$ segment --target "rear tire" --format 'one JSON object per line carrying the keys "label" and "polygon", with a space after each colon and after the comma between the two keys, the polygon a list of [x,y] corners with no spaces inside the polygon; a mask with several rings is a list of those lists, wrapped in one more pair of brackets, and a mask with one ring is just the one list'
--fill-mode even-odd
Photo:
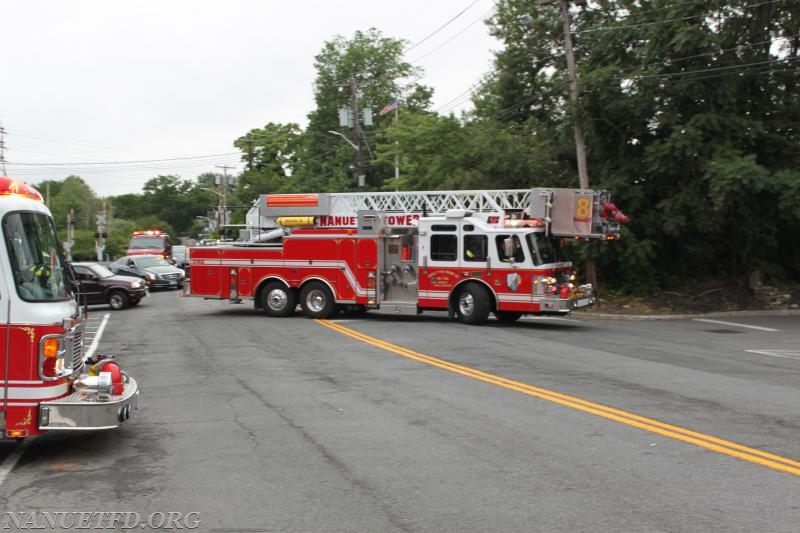
{"label": "rear tire", "polygon": [[286,317],[292,314],[297,304],[297,299],[296,292],[278,281],[273,281],[266,285],[262,294],[262,304],[265,314],[274,317]]}
{"label": "rear tire", "polygon": [[317,281],[311,281],[304,286],[300,293],[300,304],[303,312],[306,317],[318,319],[324,319],[330,317],[333,313],[335,308],[335,304],[333,296],[329,288],[324,283]]}
{"label": "rear tire", "polygon": [[108,299],[108,303],[112,310],[121,310],[127,308],[129,305],[129,300],[128,295],[121,291],[115,290],[110,293]]}
{"label": "rear tire", "polygon": [[463,288],[458,294],[456,301],[456,313],[460,321],[465,324],[478,325],[484,324],[488,319],[490,313],[491,303],[491,298],[487,289],[480,285],[474,284],[470,284]]}

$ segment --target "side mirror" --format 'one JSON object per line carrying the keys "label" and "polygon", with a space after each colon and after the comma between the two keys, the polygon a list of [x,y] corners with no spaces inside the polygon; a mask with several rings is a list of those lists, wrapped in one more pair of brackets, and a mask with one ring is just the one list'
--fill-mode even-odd
{"label": "side mirror", "polygon": [[514,240],[512,237],[508,237],[503,240],[503,248],[504,256],[509,259],[513,261],[515,249],[514,248]]}

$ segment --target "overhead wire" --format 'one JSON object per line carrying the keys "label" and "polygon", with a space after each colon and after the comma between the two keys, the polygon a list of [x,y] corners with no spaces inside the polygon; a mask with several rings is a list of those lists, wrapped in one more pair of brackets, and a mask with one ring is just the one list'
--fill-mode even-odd
{"label": "overhead wire", "polygon": [[434,31],[412,45],[404,50],[404,54],[410,51],[419,46],[438,33],[444,29],[462,15],[473,6],[481,0],[474,0],[474,1]]}
{"label": "overhead wire", "polygon": [[[17,170],[17,174],[24,175],[40,174],[45,168],[69,168],[71,173],[78,174],[107,173],[154,170],[168,170],[178,168],[204,167],[216,163],[229,163],[231,160],[208,160],[214,158],[235,155],[242,157],[241,151],[221,154],[211,154],[203,156],[173,157],[169,158],[119,161],[54,162],[8,162],[9,166],[28,167]],[[439,27],[409,47],[405,49],[404,53],[414,50],[445,29],[461,17],[481,0],[474,0]],[[419,58],[422,59],[437,51],[460,35],[480,19],[476,19],[446,41]],[[113,148],[107,145],[91,144],[72,140],[50,139],[68,144]],[[336,150],[329,153],[321,154],[305,160],[297,160],[299,164],[329,155]],[[26,136],[33,139],[44,139],[39,137]],[[180,165],[170,163],[181,161]],[[127,150],[119,147],[112,147],[116,149]],[[193,160],[197,163],[185,163]]]}

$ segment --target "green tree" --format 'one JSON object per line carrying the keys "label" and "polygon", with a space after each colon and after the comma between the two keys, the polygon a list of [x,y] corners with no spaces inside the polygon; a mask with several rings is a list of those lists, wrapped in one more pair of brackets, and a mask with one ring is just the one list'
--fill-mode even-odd
{"label": "green tree", "polygon": [[[592,150],[591,167],[599,170],[637,215],[633,227],[642,239],[657,244],[654,257],[666,279],[681,277],[688,270],[698,277],[738,276],[757,268],[785,274],[797,273],[796,262],[785,261],[784,257],[798,258],[797,217],[791,210],[773,208],[798,190],[785,184],[798,181],[798,138],[787,124],[799,118],[796,78],[798,7],[791,2],[769,2],[743,7],[731,1],[696,1],[673,4],[662,2],[602,3],[589,20],[598,31],[579,32],[585,53],[581,75],[586,90],[583,100]],[[621,7],[629,16],[619,17]]]}
{"label": "green tree", "polygon": [[54,218],[57,228],[64,231],[66,227],[67,216],[72,209],[76,227],[95,230],[96,224],[96,216],[99,211],[100,201],[92,190],[80,177],[70,176],[61,182],[43,182],[35,187],[40,191],[49,189],[50,193],[49,206]]}
{"label": "green tree", "polygon": [[[611,189],[623,209],[633,216],[626,241],[614,244],[611,254],[602,258],[611,278],[621,280],[630,270],[648,274],[654,284],[683,279],[689,271],[693,278],[737,276],[758,268],[797,277],[798,251],[798,139],[796,131],[799,110],[796,77],[799,6],[786,0],[745,6],[728,0],[674,2],[625,0],[598,1],[585,8],[572,7],[573,39],[579,67],[579,113],[587,141],[591,186]],[[524,127],[538,137],[550,139],[553,155],[573,169],[572,116],[567,97],[561,23],[557,9],[515,0],[503,0],[491,22],[493,33],[506,43],[476,101],[476,118]],[[525,14],[532,21],[527,29],[518,24]]]}
{"label": "green tree", "polygon": [[253,129],[246,135],[235,140],[234,146],[243,152],[243,160],[246,164],[246,169],[239,177],[236,184],[236,197],[238,201],[246,204],[251,203],[261,194],[286,190],[288,181],[288,176],[296,165],[296,159],[302,138],[299,124],[281,124],[269,123],[263,128]]}
{"label": "green tree", "polygon": [[[329,131],[339,131],[344,135],[352,135],[350,129],[339,127],[339,110],[344,106],[352,107],[357,94],[359,115],[365,106],[373,108],[376,123],[371,131],[379,131],[391,122],[391,116],[378,117],[376,112],[393,98],[398,98],[405,109],[423,109],[429,105],[431,90],[417,83],[420,71],[402,59],[405,41],[383,36],[381,32],[373,28],[366,31],[357,31],[351,40],[338,36],[324,44],[322,50],[315,58],[316,76],[314,86],[315,108],[308,116],[309,122],[291,179],[292,187],[296,190],[331,191],[354,190],[357,185],[354,166],[356,152],[348,143]],[[365,127],[364,148],[364,161],[372,160],[370,153],[374,153],[375,139]],[[384,179],[390,176],[373,173],[368,173],[369,188],[380,188]],[[358,144],[359,139],[351,137],[351,142]]]}
{"label": "green tree", "polygon": [[147,208],[146,214],[154,216],[156,220],[161,220],[171,227],[170,234],[174,237],[186,234],[191,226],[194,219],[194,214],[197,208],[190,193],[195,185],[191,180],[181,180],[178,176],[170,175],[161,175],[146,182],[143,188],[143,203]]}

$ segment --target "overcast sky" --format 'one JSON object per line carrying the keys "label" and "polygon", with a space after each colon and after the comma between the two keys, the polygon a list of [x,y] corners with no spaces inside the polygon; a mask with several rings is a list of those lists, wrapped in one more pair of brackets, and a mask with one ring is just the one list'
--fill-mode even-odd
{"label": "overcast sky", "polygon": [[306,124],[306,117],[313,107],[314,58],[325,42],[338,35],[351,39],[355,31],[375,27],[387,37],[406,39],[413,47],[404,59],[424,69],[423,83],[434,88],[434,108],[446,113],[465,109],[464,94],[491,68],[492,53],[500,45],[489,35],[483,21],[491,12],[495,0],[346,0],[140,0],[133,2],[106,0],[0,0],[0,124],[4,129],[6,174],[32,183],[79,174],[101,197],[140,192],[145,181],[160,174],[176,174],[190,180],[205,172],[222,172],[218,165],[234,165],[234,174],[243,168],[231,143],[238,137],[269,122]]}

